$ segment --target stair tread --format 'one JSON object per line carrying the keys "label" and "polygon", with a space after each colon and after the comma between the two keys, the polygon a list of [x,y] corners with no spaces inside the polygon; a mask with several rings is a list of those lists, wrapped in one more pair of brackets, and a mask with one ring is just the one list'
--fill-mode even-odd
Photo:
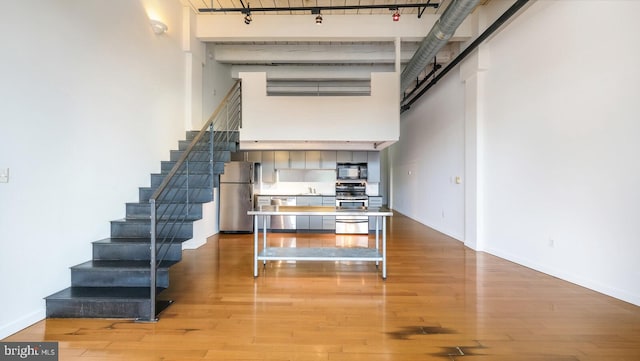
{"label": "stair tread", "polygon": [[[111,222],[121,223],[125,223],[129,222],[134,223],[149,223],[151,222],[149,218],[142,217],[140,218],[123,218],[112,220]],[[175,221],[171,219],[160,219],[160,223],[169,223],[173,221]],[[197,220],[202,219],[200,218],[197,219],[187,219],[183,222],[186,223],[191,223]],[[117,237],[111,237],[114,238],[119,238]],[[133,238],[138,238],[136,237],[130,237]],[[122,237],[125,238],[129,238],[127,237]]]}
{"label": "stair tread", "polygon": [[[111,238],[106,238],[92,242],[95,244],[150,244],[151,241],[150,238],[134,238],[128,237],[130,238],[125,238],[109,237]],[[173,244],[181,244],[189,239],[174,239],[166,241]]]}
{"label": "stair tread", "polygon": [[[72,267],[70,269],[79,270],[92,270],[109,271],[132,270],[149,270],[150,266],[150,262],[147,260],[91,260]],[[161,261],[158,267],[161,270],[166,269],[179,262],[175,261]]]}
{"label": "stair tread", "polygon": [[[79,299],[107,299],[111,300],[148,301],[150,298],[150,292],[149,287],[69,287],[44,298],[50,300]],[[157,288],[157,293],[165,289],[163,288]]]}

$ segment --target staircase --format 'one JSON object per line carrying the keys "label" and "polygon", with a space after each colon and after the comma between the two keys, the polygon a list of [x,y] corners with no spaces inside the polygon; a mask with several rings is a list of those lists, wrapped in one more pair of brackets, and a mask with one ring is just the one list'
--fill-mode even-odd
{"label": "staircase", "polygon": [[93,242],[93,256],[91,260],[71,267],[71,286],[46,298],[46,318],[127,318],[154,321],[158,313],[171,303],[171,301],[158,301],[156,295],[169,286],[169,268],[181,260],[182,243],[193,237],[193,222],[202,218],[202,204],[213,200],[213,188],[217,186],[225,163],[231,160],[231,152],[237,151],[240,110],[240,85],[236,83],[219,108],[200,131],[188,131],[185,140],[179,142],[178,149],[171,151],[169,160],[161,162],[161,174],[151,174],[150,186],[139,188],[139,201],[135,203],[126,203],[125,218],[111,221],[110,237]]}

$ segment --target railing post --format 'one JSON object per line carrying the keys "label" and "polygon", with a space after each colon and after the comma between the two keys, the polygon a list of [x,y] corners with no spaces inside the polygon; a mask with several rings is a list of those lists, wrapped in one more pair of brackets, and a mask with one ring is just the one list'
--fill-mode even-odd
{"label": "railing post", "polygon": [[214,133],[213,122],[209,127],[209,133],[210,131],[209,140],[209,175],[211,179],[211,188],[213,192],[213,190],[215,186],[214,175]]}
{"label": "railing post", "polygon": [[189,158],[187,158],[185,166],[186,168],[186,203],[187,215],[189,212],[190,198],[189,192],[190,194],[189,179],[190,171],[189,167],[190,161],[189,163]]}
{"label": "railing post", "polygon": [[156,247],[157,240],[156,229],[157,224],[156,217],[156,200],[152,198],[149,200],[150,204],[150,273],[150,315],[149,321],[151,322],[156,321],[156,289],[157,285],[156,280],[156,276],[157,272],[156,267],[157,260]]}

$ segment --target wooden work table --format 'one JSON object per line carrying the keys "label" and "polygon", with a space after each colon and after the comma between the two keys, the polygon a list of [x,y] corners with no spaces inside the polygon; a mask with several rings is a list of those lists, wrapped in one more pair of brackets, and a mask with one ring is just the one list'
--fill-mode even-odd
{"label": "wooden work table", "polygon": [[[263,260],[263,264],[271,260],[316,261],[374,261],[377,267],[382,261],[382,278],[386,280],[386,218],[394,214],[386,207],[374,207],[353,209],[328,206],[289,206],[265,205],[246,213],[254,217],[254,277],[258,277],[258,262]],[[258,220],[259,216],[286,216],[306,215],[313,216],[336,216],[340,215],[357,216],[367,216],[376,218],[375,237],[375,248],[321,247],[297,248],[267,247],[267,236],[266,217],[263,217],[263,245],[261,251],[259,247],[259,235],[260,229]],[[380,245],[380,233],[382,233],[382,241]]]}

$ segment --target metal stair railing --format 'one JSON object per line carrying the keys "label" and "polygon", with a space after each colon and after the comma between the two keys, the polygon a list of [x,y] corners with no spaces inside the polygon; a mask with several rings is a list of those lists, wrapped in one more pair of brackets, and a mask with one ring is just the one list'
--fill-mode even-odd
{"label": "metal stair railing", "polygon": [[[157,271],[169,251],[171,243],[187,240],[179,234],[185,223],[189,222],[193,203],[203,203],[195,201],[204,192],[208,191],[213,192],[215,178],[214,167],[219,151],[229,150],[228,144],[237,142],[235,137],[241,126],[241,83],[239,79],[232,87],[220,104],[199,132],[193,139],[164,179],[149,199],[151,227],[150,232],[150,322],[157,321],[156,309],[157,289]],[[209,178],[208,188],[194,187],[190,182],[190,176],[204,174]],[[208,162],[205,174],[202,170],[203,162]]]}

